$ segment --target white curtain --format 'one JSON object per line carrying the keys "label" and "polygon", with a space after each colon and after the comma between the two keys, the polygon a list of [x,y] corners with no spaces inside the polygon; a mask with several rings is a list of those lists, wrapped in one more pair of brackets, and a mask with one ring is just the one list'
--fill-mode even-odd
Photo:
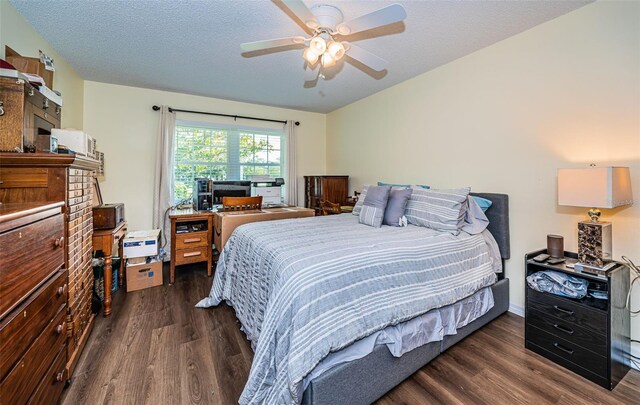
{"label": "white curtain", "polygon": [[174,143],[176,120],[175,113],[169,111],[168,106],[162,106],[160,113],[160,122],[157,140],[156,159],[154,187],[153,218],[153,225],[154,229],[162,229],[162,234],[161,245],[163,245],[166,253],[165,260],[169,260],[171,239],[170,236],[170,222],[168,216],[168,211],[170,207],[174,205],[174,184],[173,177]]}
{"label": "white curtain", "polygon": [[296,154],[295,152],[296,148],[295,125],[294,121],[288,120],[285,128],[287,153],[286,157],[287,175],[285,187],[287,192],[286,199],[286,204],[293,206],[297,206],[297,197],[298,193],[296,165]]}

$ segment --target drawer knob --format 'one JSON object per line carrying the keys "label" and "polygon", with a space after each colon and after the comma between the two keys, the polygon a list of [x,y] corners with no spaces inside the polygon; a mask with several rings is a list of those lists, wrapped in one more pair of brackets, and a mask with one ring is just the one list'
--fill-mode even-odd
{"label": "drawer knob", "polygon": [[184,243],[193,243],[200,242],[201,240],[201,238],[192,238],[188,239],[186,239],[185,238]]}
{"label": "drawer knob", "polygon": [[55,378],[56,382],[62,382],[64,378],[64,374],[63,372],[59,372],[57,373]]}
{"label": "drawer knob", "polygon": [[195,252],[184,253],[183,256],[184,257],[188,257],[197,256],[201,254],[201,252],[199,251],[197,251]]}
{"label": "drawer knob", "polygon": [[66,284],[63,286],[59,287],[57,291],[57,295],[60,296],[65,294],[67,290],[67,284]]}
{"label": "drawer knob", "polygon": [[558,343],[554,343],[554,346],[558,349],[568,354],[572,355],[574,352],[575,351],[567,348]]}
{"label": "drawer knob", "polygon": [[572,329],[565,327],[562,326],[557,324],[553,324],[554,328],[570,335],[571,335],[575,332]]}
{"label": "drawer knob", "polygon": [[60,238],[54,241],[54,247],[63,247],[64,245],[64,237],[60,237]]}
{"label": "drawer knob", "polygon": [[568,315],[573,315],[574,313],[574,311],[568,310],[558,306],[559,305],[554,305],[554,308],[558,311],[564,313]]}
{"label": "drawer knob", "polygon": [[56,333],[59,335],[63,333],[64,330],[65,332],[65,322],[62,323],[56,327]]}

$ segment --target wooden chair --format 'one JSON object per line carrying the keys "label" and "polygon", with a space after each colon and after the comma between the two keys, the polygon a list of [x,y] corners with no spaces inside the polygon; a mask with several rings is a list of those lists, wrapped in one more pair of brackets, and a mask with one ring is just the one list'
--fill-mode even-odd
{"label": "wooden chair", "polygon": [[253,197],[222,197],[222,212],[232,211],[255,210],[260,210],[261,208],[263,197],[261,196],[257,196]]}
{"label": "wooden chair", "polygon": [[341,214],[341,208],[339,203],[333,203],[329,201],[323,201],[325,200],[321,201],[321,207],[322,215],[328,215]]}

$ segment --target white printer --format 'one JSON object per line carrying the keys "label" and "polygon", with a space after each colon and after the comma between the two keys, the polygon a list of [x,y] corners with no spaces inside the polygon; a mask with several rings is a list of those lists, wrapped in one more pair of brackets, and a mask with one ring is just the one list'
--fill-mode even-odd
{"label": "white printer", "polygon": [[263,206],[276,205],[282,205],[282,191],[281,186],[284,185],[284,178],[274,178],[267,176],[252,176],[251,185],[251,196],[263,196],[262,204]]}

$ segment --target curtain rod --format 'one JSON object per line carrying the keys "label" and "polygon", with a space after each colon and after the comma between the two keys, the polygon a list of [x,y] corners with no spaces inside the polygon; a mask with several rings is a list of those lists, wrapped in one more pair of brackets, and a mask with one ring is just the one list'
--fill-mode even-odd
{"label": "curtain rod", "polygon": [[[260,121],[273,122],[285,124],[287,123],[287,121],[270,119],[254,117],[246,116],[225,114],[199,111],[178,109],[173,108],[169,107],[169,112],[181,112],[197,114],[209,115],[227,117],[234,118],[234,120],[239,118],[244,119],[256,120]],[[155,111],[159,111],[162,107],[155,105],[151,108]],[[300,121],[296,121],[294,125],[298,126],[300,125]]]}

